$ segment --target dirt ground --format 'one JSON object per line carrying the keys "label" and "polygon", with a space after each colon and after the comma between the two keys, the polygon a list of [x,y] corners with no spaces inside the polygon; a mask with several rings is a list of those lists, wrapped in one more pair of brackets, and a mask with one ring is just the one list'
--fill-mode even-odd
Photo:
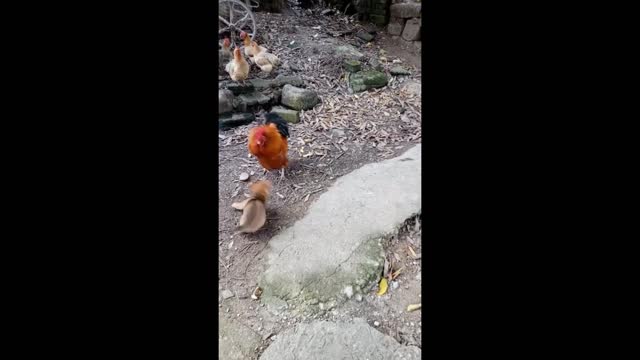
{"label": "dirt ground", "polygon": [[[289,151],[290,167],[281,181],[279,172],[263,174],[263,170],[255,158],[249,156],[246,143],[248,131],[254,124],[219,132],[219,291],[228,290],[235,296],[225,299],[220,294],[219,303],[221,316],[233,317],[263,336],[263,346],[256,349],[256,358],[278,333],[300,321],[312,320],[283,314],[275,315],[250,297],[264,264],[264,251],[271,237],[304,216],[309,206],[340,177],[366,164],[397,156],[421,140],[421,98],[405,90],[404,84],[409,81],[421,82],[419,51],[412,45],[397,45],[398,41],[379,33],[371,45],[365,45],[353,36],[333,37],[317,29],[347,29],[359,26],[356,22],[350,22],[339,15],[327,16],[305,12],[300,16],[260,13],[255,14],[263,34],[262,43],[284,61],[282,67],[267,77],[272,78],[280,74],[301,76],[310,88],[318,93],[323,102],[312,110],[304,112],[299,123],[290,125]],[[398,236],[389,241],[387,252],[396,269],[402,269],[395,284],[390,284],[387,295],[378,298],[376,285],[361,301],[354,299],[321,316],[328,319],[365,318],[373,326],[402,343],[421,346],[420,310],[408,314],[407,305],[421,302],[420,277],[421,259],[414,257],[408,247],[420,255],[421,243],[421,227],[413,218]],[[350,94],[339,62],[334,61],[335,56],[324,51],[337,43],[354,45],[369,58],[381,58],[385,70],[400,63],[413,73],[407,77],[396,77],[384,88],[357,94]],[[263,229],[252,235],[234,235],[234,229],[242,213],[231,208],[232,203],[243,199],[248,192],[248,183],[267,178],[273,183],[272,193],[267,202],[267,222]],[[248,182],[238,180],[243,171],[251,175]],[[257,70],[253,70],[249,78],[260,77]],[[293,40],[299,47],[289,47]]]}

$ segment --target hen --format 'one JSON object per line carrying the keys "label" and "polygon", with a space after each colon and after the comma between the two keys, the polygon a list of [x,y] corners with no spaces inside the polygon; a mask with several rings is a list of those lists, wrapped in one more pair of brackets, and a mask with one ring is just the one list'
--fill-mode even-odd
{"label": "hen", "polygon": [[263,72],[270,73],[276,66],[280,65],[280,61],[278,57],[266,51],[266,49],[259,47],[255,41],[252,41],[251,44],[252,52],[255,54],[252,60]]}
{"label": "hen", "polygon": [[234,58],[227,64],[226,69],[230,76],[233,81],[243,81],[248,78],[249,72],[249,65],[245,59],[242,55],[239,48],[236,47],[233,52]]}
{"label": "hen", "polygon": [[221,68],[224,68],[224,63],[228,61],[233,58],[233,54],[230,48],[230,42],[229,38],[224,38],[222,46],[222,49],[219,50],[219,63]]}
{"label": "hen", "polygon": [[284,168],[288,166],[288,140],[289,134],[287,122],[278,115],[274,113],[267,113],[265,116],[265,124],[251,129],[249,133],[248,146],[250,153],[257,157],[259,162],[265,170],[282,169],[281,178],[284,178]]}
{"label": "hen", "polygon": [[251,57],[255,56],[258,52],[263,51],[267,51],[269,50],[265,48],[256,44],[257,48],[252,47],[252,42],[253,42],[249,35],[243,31],[240,33],[240,37],[243,41],[244,47],[244,52],[246,56]]}

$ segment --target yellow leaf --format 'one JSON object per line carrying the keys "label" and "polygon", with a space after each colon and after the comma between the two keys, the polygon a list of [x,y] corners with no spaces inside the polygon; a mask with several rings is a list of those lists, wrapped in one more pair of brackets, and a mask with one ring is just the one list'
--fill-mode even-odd
{"label": "yellow leaf", "polygon": [[386,278],[382,278],[379,284],[379,290],[377,294],[379,296],[381,296],[385,294],[387,290],[388,286],[388,283]]}

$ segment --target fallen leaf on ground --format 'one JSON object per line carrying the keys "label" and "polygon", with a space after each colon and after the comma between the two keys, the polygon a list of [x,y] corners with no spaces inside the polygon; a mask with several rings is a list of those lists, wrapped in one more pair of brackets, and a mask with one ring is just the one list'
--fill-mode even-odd
{"label": "fallen leaf on ground", "polygon": [[379,284],[379,290],[377,293],[378,296],[381,296],[385,294],[388,288],[388,283],[386,278],[382,278]]}
{"label": "fallen leaf on ground", "polygon": [[415,252],[412,248],[413,247],[409,246],[408,247],[411,253],[414,258],[416,257],[416,253]]}

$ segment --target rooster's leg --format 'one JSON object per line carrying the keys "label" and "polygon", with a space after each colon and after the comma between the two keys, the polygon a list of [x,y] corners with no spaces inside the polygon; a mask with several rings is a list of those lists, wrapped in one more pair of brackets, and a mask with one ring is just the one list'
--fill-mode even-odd
{"label": "rooster's leg", "polygon": [[283,180],[285,177],[285,170],[283,167],[281,170],[281,175],[280,179]]}

